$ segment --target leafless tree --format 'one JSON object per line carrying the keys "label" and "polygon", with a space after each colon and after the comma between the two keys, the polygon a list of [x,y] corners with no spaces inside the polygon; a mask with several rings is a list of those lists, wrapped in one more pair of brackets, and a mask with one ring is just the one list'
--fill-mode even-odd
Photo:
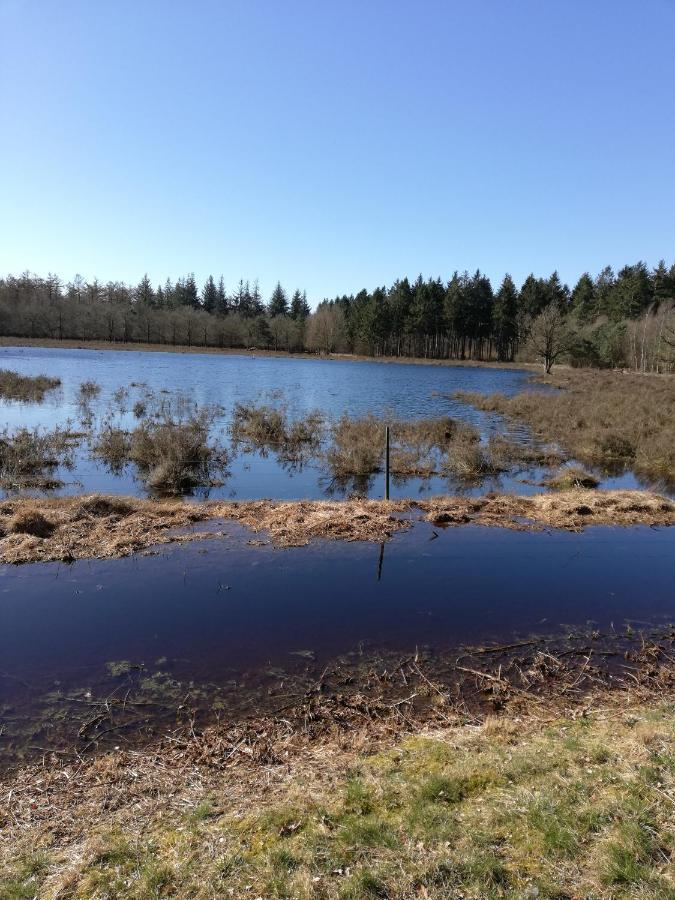
{"label": "leafless tree", "polygon": [[532,322],[529,330],[528,341],[530,347],[537,356],[542,359],[546,374],[550,374],[554,364],[562,355],[571,350],[575,339],[575,333],[568,320],[555,302],[546,307]]}

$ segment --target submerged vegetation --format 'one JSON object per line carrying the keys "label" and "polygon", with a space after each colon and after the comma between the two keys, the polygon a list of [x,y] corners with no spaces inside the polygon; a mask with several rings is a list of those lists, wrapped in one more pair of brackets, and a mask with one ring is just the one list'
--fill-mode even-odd
{"label": "submerged vegetation", "polygon": [[227,451],[216,447],[209,441],[210,417],[208,410],[200,410],[182,421],[165,415],[158,419],[145,419],[131,433],[108,424],[102,430],[94,446],[94,453],[106,462],[112,472],[119,472],[129,462],[135,463],[149,489],[164,493],[179,494],[197,486],[213,484],[215,473],[223,471],[227,464]]}
{"label": "submerged vegetation", "polygon": [[313,411],[301,418],[291,419],[283,406],[279,408],[266,405],[252,405],[236,404],[234,408],[230,432],[235,445],[242,445],[247,449],[271,450],[277,453],[280,459],[288,461],[301,460],[309,454],[316,453],[322,442],[325,423],[325,418],[321,412]]}
{"label": "submerged vegetation", "polygon": [[55,389],[61,385],[60,379],[44,375],[32,376],[25,376],[10,370],[2,369],[0,373],[0,398],[28,402],[42,402],[47,392]]}
{"label": "submerged vegetation", "polygon": [[57,428],[51,431],[43,431],[36,429],[21,428],[13,432],[3,431],[0,435],[0,486],[6,490],[15,490],[25,488],[33,488],[47,490],[58,487],[62,484],[53,474],[57,466],[68,466],[71,462],[71,453],[76,437],[68,431]]}
{"label": "submerged vegetation", "polygon": [[675,381],[671,378],[609,372],[596,372],[570,370],[554,375],[547,383],[558,389],[549,392],[527,391],[511,397],[462,392],[455,396],[481,410],[501,413],[509,418],[527,423],[538,437],[557,443],[579,462],[613,473],[629,470],[650,479],[675,484]]}

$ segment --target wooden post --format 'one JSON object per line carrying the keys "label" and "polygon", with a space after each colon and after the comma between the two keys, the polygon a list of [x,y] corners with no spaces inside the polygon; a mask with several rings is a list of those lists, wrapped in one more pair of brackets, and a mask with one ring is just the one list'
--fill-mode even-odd
{"label": "wooden post", "polygon": [[390,429],[387,424],[385,434],[386,434],[385,455],[385,499],[389,501],[390,491],[389,479],[390,473]]}

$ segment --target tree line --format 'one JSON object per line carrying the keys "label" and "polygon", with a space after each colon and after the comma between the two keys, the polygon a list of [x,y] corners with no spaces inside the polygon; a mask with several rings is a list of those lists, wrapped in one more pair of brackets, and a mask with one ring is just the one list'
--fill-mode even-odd
{"label": "tree line", "polygon": [[322,300],[312,313],[305,292],[297,288],[290,296],[278,282],[269,298],[263,299],[257,283],[240,280],[232,291],[226,290],[223,277],[209,276],[200,288],[193,273],[154,287],[146,274],[135,287],[119,282],[86,281],[79,276],[65,284],[53,273],[44,278],[28,273],[0,278],[0,332],[15,337],[137,342],[230,348],[251,347],[292,351],[351,352],[367,355],[510,361],[533,347],[533,337],[546,323],[556,323],[556,333],[565,335],[556,345],[556,359],[563,353],[579,364],[668,369],[675,301],[675,266],[662,261],[652,270],[643,262],[625,266],[616,273],[608,266],[594,277],[584,272],[572,288],[560,281],[557,271],[545,278],[530,274],[518,288],[510,275],[505,275],[496,289],[484,273],[454,273],[446,283],[439,278],[398,279],[393,285]]}

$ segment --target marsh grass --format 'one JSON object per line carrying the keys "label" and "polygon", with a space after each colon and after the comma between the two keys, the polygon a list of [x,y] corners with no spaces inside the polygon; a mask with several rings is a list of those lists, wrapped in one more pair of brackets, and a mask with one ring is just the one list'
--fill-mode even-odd
{"label": "marsh grass", "polygon": [[300,461],[316,454],[323,440],[325,425],[325,417],[318,411],[313,411],[300,418],[291,419],[284,406],[274,407],[266,405],[252,405],[237,404],[234,409],[230,431],[234,445],[243,445],[247,449],[255,449],[274,452],[282,462]]}
{"label": "marsh grass", "polygon": [[[146,417],[132,430],[128,431],[107,421],[91,444],[91,453],[103,461],[112,473],[120,474],[128,463],[134,463],[145,484],[152,490],[168,495],[185,493],[199,486],[209,486],[217,482],[215,477],[224,474],[228,461],[227,450],[212,443],[210,435],[214,415],[210,408],[193,408],[183,417],[170,414],[168,405],[160,404],[159,409]],[[141,414],[146,415],[145,405]]]}
{"label": "marsh grass", "polygon": [[[42,769],[38,797],[65,826],[56,830],[40,805],[23,814],[18,793],[12,801],[19,821],[5,815],[9,840],[0,845],[0,896],[148,897],[169,895],[202,899],[219,896],[336,900],[372,898],[424,898],[428,900],[585,897],[612,900],[672,898],[675,894],[673,803],[675,799],[675,720],[671,704],[600,706],[579,717],[550,715],[489,717],[481,726],[456,724],[391,739],[372,747],[350,740],[265,762],[265,790],[260,790],[260,770],[209,766],[178,782],[154,758],[147,772],[142,754],[111,754],[92,764],[89,791],[71,791],[62,777],[54,785]],[[111,789],[116,802],[101,803]]]}
{"label": "marsh grass", "polygon": [[546,481],[546,485],[555,490],[568,490],[579,488],[593,489],[598,487],[600,481],[597,477],[578,466],[571,466],[567,467],[563,467]]}
{"label": "marsh grass", "polygon": [[47,392],[55,389],[61,385],[61,380],[57,378],[52,378],[45,375],[31,376],[25,376],[10,370],[0,370],[0,397],[6,399],[27,402],[42,402]]}
{"label": "marsh grass", "polygon": [[92,446],[92,453],[104,462],[112,473],[119,475],[130,460],[131,440],[130,434],[121,428],[108,423],[102,427]]}
{"label": "marsh grass", "polygon": [[21,428],[13,432],[6,430],[0,434],[0,485],[6,489],[36,488],[43,489],[52,489],[61,485],[61,481],[53,477],[54,470],[59,466],[72,466],[72,451],[77,442],[77,437],[70,432],[59,428],[44,432],[37,429]]}
{"label": "marsh grass", "polygon": [[675,484],[675,379],[669,376],[656,376],[599,371],[569,370],[546,379],[545,383],[556,389],[548,392],[528,391],[509,397],[499,394],[488,396],[475,393],[460,392],[455,396],[481,410],[500,413],[511,419],[527,423],[541,439],[558,443],[571,456],[586,465],[600,467],[611,474],[631,469],[638,475],[653,480],[662,480],[671,485]]}
{"label": "marsh grass", "polygon": [[227,464],[227,454],[225,450],[216,448],[209,440],[210,418],[208,411],[202,411],[183,421],[167,418],[143,422],[131,432],[129,446],[129,457],[138,467],[149,487],[155,491],[173,494],[185,492],[197,486],[213,484],[215,471],[223,472]]}
{"label": "marsh grass", "polygon": [[80,384],[79,391],[79,400],[83,403],[87,403],[99,394],[101,390],[100,384],[92,380],[86,380]]}

